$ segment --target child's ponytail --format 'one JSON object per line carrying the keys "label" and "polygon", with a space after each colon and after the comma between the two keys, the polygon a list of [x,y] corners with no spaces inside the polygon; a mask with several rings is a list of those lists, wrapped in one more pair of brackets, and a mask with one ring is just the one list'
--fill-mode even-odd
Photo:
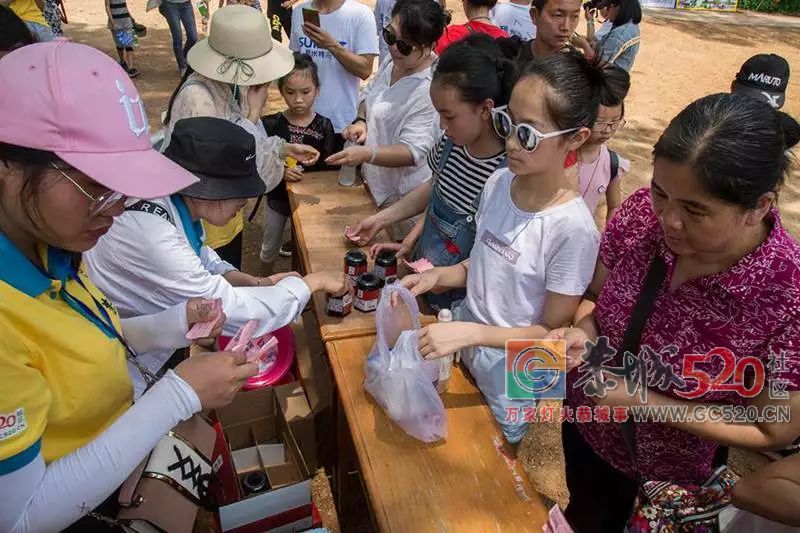
{"label": "child's ponytail", "polygon": [[456,88],[460,92],[462,100],[478,105],[489,99],[493,100],[495,108],[508,103],[512,89],[518,77],[516,66],[495,42],[492,38],[485,34],[475,33],[447,48],[437,62],[433,77],[434,81]]}
{"label": "child's ponytail", "polygon": [[627,94],[630,84],[629,74],[618,67],[602,65],[588,61],[583,55],[576,51],[565,51],[531,63],[526,67],[522,78],[540,78],[551,88],[546,94],[548,112],[559,129],[568,129],[582,127],[592,128],[596,120],[599,105],[618,106]]}

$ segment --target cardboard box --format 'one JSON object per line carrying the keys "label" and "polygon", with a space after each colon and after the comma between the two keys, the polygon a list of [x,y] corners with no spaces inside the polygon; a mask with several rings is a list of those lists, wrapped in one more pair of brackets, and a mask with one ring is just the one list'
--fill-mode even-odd
{"label": "cardboard box", "polygon": [[[219,515],[221,530],[225,532],[246,533],[266,532],[277,533],[300,531],[312,527],[311,477],[313,472],[309,467],[308,458],[315,462],[314,451],[314,428],[310,409],[301,385],[295,382],[287,385],[238,393],[232,404],[215,412],[218,437],[218,448],[214,465],[221,487]],[[241,484],[245,475],[255,471],[266,473],[268,488],[255,494],[245,494]]]}
{"label": "cardboard box", "polygon": [[[300,322],[291,324],[295,339],[297,370],[297,375],[305,390],[314,420],[316,434],[323,435],[335,435],[335,428],[333,424],[332,401],[334,397],[334,384],[333,377],[319,332],[319,324],[311,311],[304,313]],[[333,467],[335,459],[335,439],[317,441],[316,456],[317,462],[313,464],[309,461],[309,466],[313,471],[322,466],[329,470]]]}

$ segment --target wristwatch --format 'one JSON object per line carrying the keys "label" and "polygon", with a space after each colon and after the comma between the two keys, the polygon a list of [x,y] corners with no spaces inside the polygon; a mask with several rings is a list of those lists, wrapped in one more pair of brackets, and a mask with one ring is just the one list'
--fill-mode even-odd
{"label": "wristwatch", "polygon": [[359,122],[364,122],[366,125],[366,118],[364,117],[357,116],[355,120],[352,123],[351,121],[351,125],[353,125]]}

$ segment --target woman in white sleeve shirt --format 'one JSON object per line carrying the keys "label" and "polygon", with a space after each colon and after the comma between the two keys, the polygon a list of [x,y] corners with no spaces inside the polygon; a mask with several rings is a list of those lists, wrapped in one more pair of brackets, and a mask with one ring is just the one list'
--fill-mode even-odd
{"label": "woman in white sleeve shirt", "polygon": [[121,321],[116,310],[90,280],[80,266],[80,254],[91,248],[121,213],[126,196],[151,197],[172,193],[196,181],[190,174],[151,149],[143,103],[125,72],[108,56],[88,46],[60,41],[30,45],[9,53],[0,62],[0,220],[0,444],[0,532],[59,532],[77,521],[78,531],[97,531],[103,524],[86,515],[106,500],[113,505],[115,491],[168,431],[200,410],[227,405],[245,378],[258,372],[254,364],[245,362],[243,354],[203,354],[184,362],[155,383],[134,405],[126,361],[138,351],[185,346],[188,324],[206,319],[182,301],[156,315]]}
{"label": "woman in white sleeve shirt", "polygon": [[[349,147],[329,157],[326,162],[333,165],[363,166],[365,180],[376,203],[382,207],[392,204],[430,177],[426,161],[427,154],[439,137],[437,128],[438,118],[430,97],[430,86],[435,55],[431,49],[444,31],[445,19],[441,5],[427,0],[400,0],[394,5],[390,24],[383,28],[383,38],[388,45],[391,58],[382,63],[374,78],[363,91],[358,116],[342,133],[344,138],[363,145]],[[403,221],[393,228],[396,238],[405,237],[415,221]]]}
{"label": "woman in white sleeve shirt", "polygon": [[[224,331],[231,336],[250,319],[261,321],[258,335],[270,332],[291,322],[300,314],[315,289],[342,295],[350,288],[343,271],[312,273],[302,279],[295,275],[277,275],[272,278],[258,278],[239,271],[220,259],[214,250],[203,244],[202,220],[221,226],[242,209],[247,200],[263,194],[266,188],[259,176],[254,157],[255,145],[253,137],[240,127],[225,120],[208,117],[197,117],[178,121],[165,155],[201,180],[174,195],[145,202],[129,202],[126,211],[109,232],[86,256],[86,265],[92,278],[119,310],[122,317],[129,317],[158,312],[188,298],[220,298],[227,318]],[[158,372],[173,352],[169,349],[140,354],[139,358],[153,373]],[[133,374],[137,394],[145,384]]]}

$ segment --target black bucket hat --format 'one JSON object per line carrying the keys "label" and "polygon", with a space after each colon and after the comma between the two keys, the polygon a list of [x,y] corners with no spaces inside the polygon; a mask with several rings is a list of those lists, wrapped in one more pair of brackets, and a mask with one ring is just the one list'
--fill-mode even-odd
{"label": "black bucket hat", "polygon": [[201,180],[179,192],[188,197],[209,200],[220,200],[258,197],[266,192],[266,187],[258,172],[256,161],[256,147],[254,137],[243,128],[227,120],[211,117],[194,117],[176,121],[169,144],[163,154]]}

